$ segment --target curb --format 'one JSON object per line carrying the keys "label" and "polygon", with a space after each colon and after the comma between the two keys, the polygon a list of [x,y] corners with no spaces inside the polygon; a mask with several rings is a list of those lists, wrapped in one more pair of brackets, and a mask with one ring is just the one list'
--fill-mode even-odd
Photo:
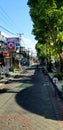
{"label": "curb", "polygon": [[54,87],[55,91],[55,96],[56,94],[57,93],[59,97],[63,100],[63,92],[60,91],[57,86],[53,81],[49,74],[48,75],[48,76]]}

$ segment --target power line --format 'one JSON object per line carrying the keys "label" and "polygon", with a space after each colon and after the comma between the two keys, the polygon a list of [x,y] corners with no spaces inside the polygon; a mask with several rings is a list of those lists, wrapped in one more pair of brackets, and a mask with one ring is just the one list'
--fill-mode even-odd
{"label": "power line", "polygon": [[[6,12],[0,5],[0,13],[1,15],[0,16],[2,16],[1,20],[4,24],[5,22],[7,26],[8,25],[10,24],[12,28],[12,24],[13,26],[17,26],[14,22]],[[0,24],[0,28],[1,28],[7,32],[13,35],[18,35],[10,31],[6,28],[1,25]],[[14,23],[14,24],[13,25],[13,23]]]}
{"label": "power line", "polygon": [[7,32],[13,35],[18,35],[12,32],[0,25],[0,29],[1,28]]}
{"label": "power line", "polygon": [[[4,16],[5,19],[0,18],[5,22],[6,18],[7,20],[7,23],[10,23],[8,21],[11,21],[8,19],[11,19],[9,16],[1,6],[0,7],[0,13],[3,17]],[[0,25],[0,29],[1,28],[7,32],[13,35],[18,35],[10,31],[4,27]],[[11,24],[14,22],[11,20],[13,22]],[[14,23],[14,25],[15,25],[15,24]]]}
{"label": "power line", "polygon": [[[12,25],[17,25],[14,22],[11,18],[6,12],[5,10],[0,6],[0,13],[3,17],[5,17],[5,20],[7,20],[8,23],[12,24]],[[14,24],[13,23],[14,23]]]}
{"label": "power line", "polygon": [[[6,17],[5,18],[5,19],[2,19],[4,23],[5,21],[6,19],[8,23],[9,23],[8,21],[12,22],[11,23],[12,25],[13,23],[13,21],[3,8],[0,6],[0,14],[5,17],[2,18]],[[6,28],[1,25],[0,24],[0,28],[1,28],[7,32],[13,35],[18,35],[19,37],[20,39],[21,37],[21,41],[22,39],[21,35],[22,37],[23,33],[18,34],[17,32],[17,34],[10,31]],[[14,25],[16,26],[15,22]],[[9,19],[10,19],[11,20],[9,20]]]}

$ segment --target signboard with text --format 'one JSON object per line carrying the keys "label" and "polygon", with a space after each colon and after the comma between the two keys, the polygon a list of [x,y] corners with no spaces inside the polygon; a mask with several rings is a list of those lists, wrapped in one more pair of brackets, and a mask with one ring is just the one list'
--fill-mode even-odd
{"label": "signboard with text", "polygon": [[16,47],[16,45],[19,46],[20,45],[19,42],[19,37],[13,37],[11,38],[7,38],[7,46],[9,51],[15,51]]}

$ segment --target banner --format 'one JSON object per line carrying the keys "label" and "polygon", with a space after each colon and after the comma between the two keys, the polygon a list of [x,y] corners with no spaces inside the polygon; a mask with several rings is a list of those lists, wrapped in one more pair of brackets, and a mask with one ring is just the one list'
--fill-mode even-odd
{"label": "banner", "polygon": [[7,45],[9,51],[14,51],[15,49],[15,43],[13,42],[8,42]]}
{"label": "banner", "polygon": [[19,41],[19,37],[14,37],[10,38],[7,38],[7,46],[9,51],[15,51],[16,47],[16,46],[20,46]]}

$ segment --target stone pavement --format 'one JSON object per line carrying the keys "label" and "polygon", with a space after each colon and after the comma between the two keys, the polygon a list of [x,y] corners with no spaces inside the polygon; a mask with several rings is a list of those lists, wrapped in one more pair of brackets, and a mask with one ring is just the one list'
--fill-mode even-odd
{"label": "stone pavement", "polygon": [[26,72],[21,74],[17,77],[13,78],[11,83],[6,84],[7,90],[6,92],[0,94],[0,130],[35,130],[63,130],[63,102],[59,97],[57,94],[55,97],[55,91],[53,85],[49,79],[48,76],[43,74],[41,69],[29,68]]}

